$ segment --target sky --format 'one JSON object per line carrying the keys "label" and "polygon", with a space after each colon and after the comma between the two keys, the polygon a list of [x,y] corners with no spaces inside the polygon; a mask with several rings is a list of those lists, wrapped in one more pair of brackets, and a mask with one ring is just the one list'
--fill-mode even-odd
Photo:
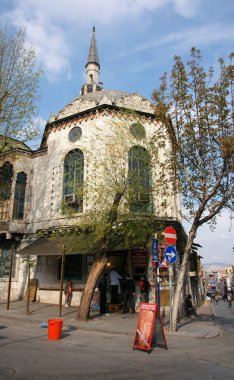
{"label": "sky", "polygon": [[[100,78],[105,88],[126,91],[130,93],[137,92],[150,100],[152,93],[159,85],[159,80],[163,73],[171,70],[174,55],[180,55],[185,62],[189,59],[189,49],[194,46],[202,50],[203,64],[206,68],[210,66],[217,67],[218,58],[222,57],[228,61],[228,56],[234,49],[234,0],[228,0],[41,0],[1,0],[0,9],[2,22],[25,28],[27,43],[32,44],[36,50],[38,62],[42,67],[44,72],[40,82],[39,120],[42,132],[51,113],[55,114],[78,95],[85,80],[85,70],[93,27],[95,24],[97,45],[101,69]],[[207,225],[198,230],[196,242],[202,245],[199,254],[204,257],[203,263],[217,263],[234,264],[234,232],[226,212],[219,218],[216,230],[212,233]]]}

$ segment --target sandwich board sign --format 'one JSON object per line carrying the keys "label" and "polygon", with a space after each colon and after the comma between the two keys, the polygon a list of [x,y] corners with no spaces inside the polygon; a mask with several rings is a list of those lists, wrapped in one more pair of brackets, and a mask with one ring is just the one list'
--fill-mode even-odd
{"label": "sandwich board sign", "polygon": [[163,347],[167,349],[167,344],[165,336],[164,331],[162,320],[159,309],[157,304],[153,303],[140,303],[140,309],[138,317],[138,321],[135,334],[133,349],[138,349],[150,352],[152,348],[158,346]]}

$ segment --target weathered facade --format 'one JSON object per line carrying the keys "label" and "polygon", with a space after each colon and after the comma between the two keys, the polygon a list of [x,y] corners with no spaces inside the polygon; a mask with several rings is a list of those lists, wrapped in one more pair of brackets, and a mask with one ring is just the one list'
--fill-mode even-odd
{"label": "weathered facade", "polygon": [[[100,68],[95,38],[94,29],[86,68],[86,80],[79,95],[56,115],[51,114],[45,129],[40,148],[34,152],[23,144],[11,149],[5,149],[1,155],[0,181],[7,186],[1,191],[0,208],[0,242],[2,253],[1,259],[0,280],[1,297],[6,299],[9,269],[9,254],[11,247],[15,248],[11,297],[17,299],[23,296],[26,282],[26,271],[24,261],[16,252],[37,240],[39,231],[50,231],[79,225],[79,221],[94,205],[96,201],[94,188],[106,185],[107,165],[114,173],[114,156],[111,144],[119,145],[119,150],[128,166],[126,170],[138,161],[141,154],[148,159],[146,166],[151,165],[150,177],[142,168],[139,172],[139,176],[144,179],[144,189],[129,207],[124,199],[120,208],[126,212],[142,212],[154,215],[165,220],[165,225],[172,224],[178,232],[178,259],[173,271],[173,286],[175,281],[183,251],[185,235],[181,225],[179,196],[172,192],[163,199],[159,199],[154,189],[158,186],[159,176],[153,155],[163,160],[163,149],[170,149],[170,142],[165,139],[164,146],[148,151],[149,142],[164,127],[155,119],[153,103],[137,93],[131,94],[121,91],[103,89],[99,81]],[[33,276],[38,280],[37,298],[43,302],[58,303],[61,261],[55,253],[47,253],[46,248],[41,246],[41,254],[36,252]],[[71,278],[77,291],[74,294],[73,304],[78,304],[93,259],[92,255],[82,255],[82,252],[75,252],[66,256],[65,277]],[[151,261],[149,254],[137,263],[136,253],[123,248],[109,253],[109,260],[122,273],[125,267],[138,280],[140,274],[148,274],[154,282]],[[165,298],[164,304],[168,304],[168,275],[167,268],[161,268],[164,273],[161,278],[164,288]],[[108,194],[104,201],[108,202]],[[73,213],[68,212],[72,209]]]}

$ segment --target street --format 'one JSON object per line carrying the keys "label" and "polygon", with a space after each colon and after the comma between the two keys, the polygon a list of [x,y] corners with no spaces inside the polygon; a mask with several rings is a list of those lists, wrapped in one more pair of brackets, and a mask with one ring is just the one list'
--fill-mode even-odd
{"label": "street", "polygon": [[161,378],[170,380],[177,378],[184,380],[190,379],[194,380],[211,379],[233,379],[234,375],[233,346],[234,333],[233,324],[233,309],[227,309],[227,303],[220,301],[218,305],[213,305],[216,321],[222,328],[221,335],[213,339],[201,339],[167,333],[168,350],[161,348],[154,348],[150,354],[132,349],[134,335],[122,335],[89,331],[84,331],[68,326],[62,331],[62,339],[57,341],[47,341],[47,328],[43,328],[36,324],[27,321],[0,317],[0,379],[30,380],[95,379],[99,380],[106,379],[150,379]]}

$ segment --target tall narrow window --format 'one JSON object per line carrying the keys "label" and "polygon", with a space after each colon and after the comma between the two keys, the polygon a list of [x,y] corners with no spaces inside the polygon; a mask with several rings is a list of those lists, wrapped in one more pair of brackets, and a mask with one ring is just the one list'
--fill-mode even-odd
{"label": "tall narrow window", "polygon": [[13,173],[13,165],[8,162],[6,162],[0,169],[0,200],[3,201],[10,199],[11,195],[11,189]]}
{"label": "tall narrow window", "polygon": [[78,149],[69,152],[65,158],[64,163],[64,190],[63,190],[65,210],[67,209],[71,209],[77,212],[83,212],[83,192],[84,170],[84,156],[82,151]]}
{"label": "tall narrow window", "polygon": [[0,169],[0,220],[8,220],[9,218],[10,203],[11,193],[12,182],[13,172],[13,166],[8,162],[6,162]]}
{"label": "tall narrow window", "polygon": [[152,212],[151,191],[151,184],[150,161],[150,157],[149,152],[144,148],[139,146],[135,146],[130,149],[129,154],[129,207],[130,211],[135,212]]}
{"label": "tall narrow window", "polygon": [[13,219],[23,219],[24,215],[25,194],[27,179],[27,175],[23,172],[21,172],[17,174],[14,199],[13,214]]}

